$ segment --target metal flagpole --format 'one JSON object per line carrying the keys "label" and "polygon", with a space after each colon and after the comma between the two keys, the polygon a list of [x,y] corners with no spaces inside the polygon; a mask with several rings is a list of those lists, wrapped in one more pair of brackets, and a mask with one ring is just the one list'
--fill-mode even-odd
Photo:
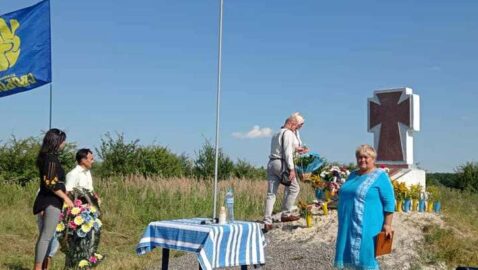
{"label": "metal flagpole", "polygon": [[218,65],[217,88],[217,92],[216,115],[216,130],[215,153],[215,161],[214,184],[214,197],[213,218],[216,219],[217,209],[217,197],[218,175],[218,169],[219,147],[219,131],[220,109],[220,99],[221,85],[222,51],[222,37],[223,15],[223,4],[224,6],[223,0],[220,0],[220,7],[219,30],[219,37],[218,60]]}
{"label": "metal flagpole", "polygon": [[53,103],[52,105],[53,99],[53,95],[52,78],[53,74],[52,65],[53,67],[52,58],[52,52],[53,50],[51,49],[52,45],[52,37],[51,30],[52,26],[51,21],[51,2],[50,0],[49,7],[49,21],[50,29],[49,27],[50,41],[50,69],[51,75],[49,87],[50,91],[49,92],[50,97],[49,98],[49,129],[53,128],[52,127],[52,111]]}
{"label": "metal flagpole", "polygon": [[52,105],[53,97],[52,82],[50,82],[50,97],[49,104],[50,102],[49,111],[49,129],[53,128],[52,127]]}

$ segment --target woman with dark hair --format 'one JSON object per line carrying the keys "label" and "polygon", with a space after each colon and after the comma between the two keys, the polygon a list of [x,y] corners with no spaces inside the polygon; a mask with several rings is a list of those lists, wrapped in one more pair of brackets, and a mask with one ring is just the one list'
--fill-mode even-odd
{"label": "woman with dark hair", "polygon": [[58,223],[61,210],[64,203],[69,207],[74,207],[73,202],[70,200],[65,191],[65,173],[61,165],[58,157],[59,153],[65,146],[66,134],[60,130],[55,128],[50,130],[45,134],[40,151],[38,155],[36,164],[39,170],[40,182],[40,190],[35,200],[33,208],[33,214],[42,216],[42,225],[40,229],[40,233],[35,248],[35,261],[34,270],[48,269],[48,260],[47,256],[50,243],[55,232],[56,227]]}

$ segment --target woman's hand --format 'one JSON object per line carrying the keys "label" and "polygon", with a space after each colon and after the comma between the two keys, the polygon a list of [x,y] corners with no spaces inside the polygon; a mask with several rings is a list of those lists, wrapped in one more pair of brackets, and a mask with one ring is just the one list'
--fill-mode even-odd
{"label": "woman's hand", "polygon": [[393,237],[392,236],[392,226],[390,225],[384,224],[386,225],[383,225],[382,231],[385,232],[387,238]]}
{"label": "woman's hand", "polygon": [[74,207],[74,203],[72,201],[69,197],[67,197],[64,199],[64,203],[66,204],[68,208],[72,208]]}

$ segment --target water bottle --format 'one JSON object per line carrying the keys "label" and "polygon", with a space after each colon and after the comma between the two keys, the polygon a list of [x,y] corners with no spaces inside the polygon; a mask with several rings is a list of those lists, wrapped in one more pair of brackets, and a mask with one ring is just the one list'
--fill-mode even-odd
{"label": "water bottle", "polygon": [[225,203],[227,210],[227,222],[229,223],[233,223],[234,221],[234,197],[232,188],[229,188],[226,194],[225,199]]}

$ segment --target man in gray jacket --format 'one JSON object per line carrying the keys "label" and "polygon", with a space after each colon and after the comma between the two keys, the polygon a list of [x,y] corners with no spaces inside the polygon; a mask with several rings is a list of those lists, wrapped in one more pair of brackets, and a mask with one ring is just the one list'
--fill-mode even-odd
{"label": "man in gray jacket", "polygon": [[289,178],[292,182],[290,186],[285,187],[285,192],[282,207],[281,222],[297,221],[300,217],[296,215],[291,215],[295,202],[300,190],[299,182],[296,178],[295,167],[293,159],[296,152],[302,154],[308,151],[300,145],[301,143],[296,134],[299,128],[301,128],[304,122],[304,118],[298,113],[295,113],[286,119],[285,123],[281,130],[272,137],[270,159],[267,167],[268,183],[267,196],[265,204],[264,223],[264,231],[269,231],[272,227],[272,213],[276,198],[276,196],[280,183],[280,174],[286,167],[290,173]]}

